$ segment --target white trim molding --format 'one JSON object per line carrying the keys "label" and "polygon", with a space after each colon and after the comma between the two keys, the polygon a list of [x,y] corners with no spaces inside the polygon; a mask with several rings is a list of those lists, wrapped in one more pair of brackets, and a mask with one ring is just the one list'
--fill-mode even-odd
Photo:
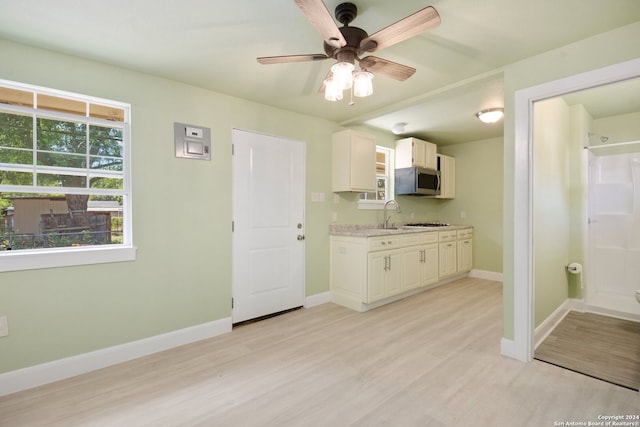
{"label": "white trim molding", "polygon": [[501,349],[501,354],[504,356],[512,358],[517,358],[515,357],[514,348],[515,348],[514,341],[512,340],[507,339],[503,337],[501,340],[500,345]]}
{"label": "white trim molding", "polygon": [[309,308],[331,302],[331,296],[330,292],[321,293],[312,295],[305,298],[304,307]]}
{"label": "white trim molding", "polygon": [[534,337],[534,349],[536,349],[556,327],[572,309],[572,300],[567,299],[550,315],[537,327],[535,328]]}
{"label": "white trim molding", "polygon": [[469,277],[489,280],[503,282],[503,272],[495,272],[482,270],[472,269],[469,273]]}
{"label": "white trim molding", "polygon": [[151,337],[132,342],[66,358],[38,365],[0,374],[0,396],[6,395],[68,378],[159,352],[223,334],[232,331],[231,317],[214,321]]}

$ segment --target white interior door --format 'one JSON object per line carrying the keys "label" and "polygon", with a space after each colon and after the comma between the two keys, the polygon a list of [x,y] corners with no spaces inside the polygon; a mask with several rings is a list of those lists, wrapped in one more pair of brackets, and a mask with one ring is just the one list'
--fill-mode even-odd
{"label": "white interior door", "polygon": [[305,144],[301,142],[239,130],[233,130],[234,153],[233,158],[233,218],[234,222],[233,243],[233,297],[232,322],[236,323],[285,310],[302,306],[304,299],[304,192]]}

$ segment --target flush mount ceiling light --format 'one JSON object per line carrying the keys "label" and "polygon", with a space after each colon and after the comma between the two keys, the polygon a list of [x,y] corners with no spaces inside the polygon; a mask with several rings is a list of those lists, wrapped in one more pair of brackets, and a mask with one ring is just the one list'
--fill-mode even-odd
{"label": "flush mount ceiling light", "polygon": [[486,109],[478,112],[476,115],[482,122],[487,123],[494,123],[500,120],[504,115],[504,108],[492,108],[490,109]]}
{"label": "flush mount ceiling light", "polygon": [[[430,5],[394,23],[371,35],[361,28],[348,26],[356,17],[358,12],[355,3],[340,3],[335,9],[335,18],[344,25],[339,28],[322,0],[295,0],[296,4],[324,39],[324,53],[316,54],[258,57],[257,61],[262,64],[273,64],[333,59],[337,61],[324,81],[321,90],[328,101],[337,101],[343,99],[343,91],[351,90],[354,97],[366,97],[373,93],[373,72],[384,75],[399,81],[403,81],[412,76],[416,69],[374,56],[361,57],[366,53],[373,52],[406,40],[438,26],[440,22],[440,17],[437,11]],[[355,62],[359,64],[360,71],[355,71]],[[349,104],[353,106],[353,98]]]}
{"label": "flush mount ceiling light", "polygon": [[391,130],[393,134],[397,135],[401,134],[405,132],[405,128],[407,124],[408,123],[397,123],[392,126]]}

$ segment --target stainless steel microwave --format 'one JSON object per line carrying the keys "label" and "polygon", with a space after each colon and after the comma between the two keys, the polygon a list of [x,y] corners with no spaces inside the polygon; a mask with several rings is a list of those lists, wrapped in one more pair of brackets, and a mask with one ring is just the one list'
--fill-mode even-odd
{"label": "stainless steel microwave", "polygon": [[410,195],[435,196],[441,194],[441,182],[440,171],[415,167],[408,167],[395,169],[395,195]]}

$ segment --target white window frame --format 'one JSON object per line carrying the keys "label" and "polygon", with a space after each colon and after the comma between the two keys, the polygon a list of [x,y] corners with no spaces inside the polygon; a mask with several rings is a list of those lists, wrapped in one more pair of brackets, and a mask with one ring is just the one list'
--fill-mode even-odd
{"label": "white window frame", "polygon": [[[0,272],[4,272],[59,267],[129,261],[135,260],[136,250],[133,244],[131,197],[130,130],[130,104],[74,93],[14,82],[0,79],[0,86],[18,90],[36,92],[40,94],[48,95],[123,109],[125,113],[124,122],[120,122],[123,130],[123,188],[120,194],[123,198],[123,244],[33,249],[24,249],[13,251],[0,251]],[[16,186],[12,185],[0,185],[0,192],[41,193],[66,193],[87,194],[87,189],[64,188],[61,192],[59,187]],[[39,115],[38,108],[15,106],[3,104],[1,109],[6,112],[26,113]],[[78,116],[69,114],[47,111],[42,116],[64,120],[78,121]],[[90,124],[96,124],[106,126],[113,126],[113,122],[107,120],[85,117],[83,121]],[[101,192],[108,193],[109,190],[94,190],[90,193],[97,194]]]}
{"label": "white window frame", "polygon": [[[386,156],[386,168],[387,173],[383,176],[386,178],[387,186],[384,200],[374,200],[358,199],[358,209],[367,210],[382,210],[386,201],[393,199],[394,189],[394,170],[393,165],[395,165],[395,159],[394,157],[395,153],[394,149],[383,146],[376,146],[376,152],[384,152]],[[381,175],[376,174],[376,179]]]}

